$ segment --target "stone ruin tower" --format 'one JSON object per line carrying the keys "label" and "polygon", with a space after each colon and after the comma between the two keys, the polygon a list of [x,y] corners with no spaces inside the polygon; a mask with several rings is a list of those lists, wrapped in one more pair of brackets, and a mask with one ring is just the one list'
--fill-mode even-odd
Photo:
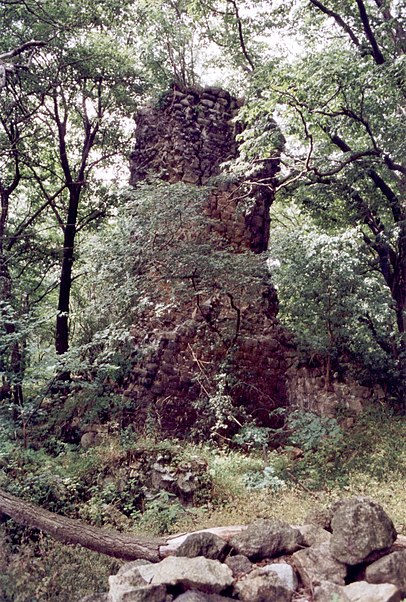
{"label": "stone ruin tower", "polygon": [[[163,431],[177,435],[185,434],[203,416],[216,412],[216,400],[220,397],[253,417],[261,424],[267,424],[271,410],[287,404],[286,371],[290,344],[287,335],[277,322],[278,300],[265,263],[261,263],[262,254],[267,248],[270,221],[269,212],[274,196],[274,181],[278,168],[278,156],[259,162],[254,184],[237,177],[222,177],[222,164],[239,156],[236,137],[242,127],[234,120],[242,103],[220,88],[186,89],[174,85],[158,106],[142,109],[136,119],[136,144],[130,158],[131,184],[135,186],[159,180],[175,185],[181,182],[206,191],[199,209],[204,219],[198,232],[183,231],[181,238],[208,240],[215,251],[237,260],[254,260],[263,268],[253,283],[235,273],[231,288],[214,274],[212,290],[209,282],[201,294],[193,281],[189,288],[196,287],[190,298],[179,297],[176,307],[159,316],[150,314],[134,326],[133,333],[138,349],[148,341],[148,350],[138,355],[134,362],[125,393],[138,420],[143,420],[151,412]],[[156,280],[157,295],[174,294],[170,284]]]}

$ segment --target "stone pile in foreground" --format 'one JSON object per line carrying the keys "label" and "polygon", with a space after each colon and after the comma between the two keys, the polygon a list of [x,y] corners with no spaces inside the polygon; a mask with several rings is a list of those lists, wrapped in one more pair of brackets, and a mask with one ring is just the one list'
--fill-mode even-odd
{"label": "stone pile in foreground", "polygon": [[406,597],[406,544],[399,543],[393,523],[380,505],[365,496],[336,501],[323,518],[300,527],[293,527],[280,520],[259,519],[227,541],[210,532],[192,533],[178,549],[175,556],[170,556],[155,565],[139,559],[123,565],[117,574],[109,578],[110,592],[85,597],[81,602],[221,602],[233,600],[249,602],[399,602]]}

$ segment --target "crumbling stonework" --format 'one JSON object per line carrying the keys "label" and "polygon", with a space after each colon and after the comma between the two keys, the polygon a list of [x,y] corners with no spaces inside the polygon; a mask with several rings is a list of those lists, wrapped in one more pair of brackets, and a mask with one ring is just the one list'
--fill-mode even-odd
{"label": "crumbling stonework", "polygon": [[131,156],[131,181],[133,185],[151,175],[173,183],[181,181],[198,185],[206,184],[212,177],[220,174],[220,166],[224,161],[235,158],[237,154],[236,136],[239,127],[233,121],[242,103],[223,90],[215,88],[184,90],[174,85],[161,101],[160,106],[146,108],[138,113],[136,121],[136,144]]}
{"label": "crumbling stonework", "polygon": [[[202,251],[200,264],[212,261],[214,266],[204,275],[199,263],[168,276],[159,266],[149,268],[148,277],[154,288],[157,310],[147,309],[133,327],[136,350],[131,375],[124,392],[130,402],[129,421],[153,419],[161,431],[181,435],[193,428],[202,431],[210,425],[221,436],[238,427],[230,416],[245,418],[244,412],[263,424],[268,424],[273,408],[289,405],[332,414],[335,406],[349,403],[350,409],[360,410],[367,396],[364,390],[349,395],[342,387],[325,389],[322,375],[308,370],[296,371],[297,354],[290,335],[277,322],[278,300],[264,260],[260,268],[262,253],[267,249],[270,219],[269,210],[274,198],[275,179],[279,168],[278,152],[266,160],[258,161],[255,175],[250,174],[250,180],[224,174],[221,164],[238,156],[237,136],[242,130],[235,118],[242,103],[220,88],[184,89],[174,85],[158,105],[140,111],[136,120],[136,142],[130,162],[132,186],[166,182],[170,186],[183,184],[205,192],[195,209],[201,220],[194,222],[182,222],[167,244],[187,256],[189,244]],[[228,258],[230,269],[221,272],[211,254],[216,252]],[[233,266],[252,261],[252,278],[247,277],[239,266],[232,274]],[[163,254],[171,256],[167,246]],[[236,407],[244,408],[239,415]],[[157,198],[157,213],[161,209]]]}
{"label": "crumbling stonework", "polygon": [[[186,291],[180,295],[176,289],[177,283],[157,277],[152,268],[150,274],[151,280],[156,282],[156,297],[164,301],[165,310],[149,313],[134,326],[133,333],[139,352],[133,367],[126,393],[138,410],[138,416],[152,415],[162,430],[180,434],[195,426],[198,419],[221,422],[220,414],[227,414],[227,403],[243,407],[245,411],[266,423],[273,408],[285,405],[287,400],[285,379],[286,365],[284,354],[290,339],[276,321],[279,301],[263,262],[261,274],[250,280],[237,271],[232,281],[215,268],[210,280],[203,285],[198,267],[185,285]],[[237,157],[238,149],[236,138],[241,126],[234,121],[241,102],[219,88],[184,90],[174,86],[157,107],[147,108],[139,113],[136,123],[136,144],[131,156],[131,182],[135,187],[140,182],[153,184],[158,179],[173,185],[180,182],[204,188],[206,193],[199,208],[203,219],[191,229],[186,226],[176,235],[173,245],[210,243],[210,248],[232,258],[256,262],[257,269],[269,237],[269,209],[273,200],[274,179],[278,169],[278,157],[259,163],[256,177],[262,185],[248,184],[239,178],[221,176],[223,162]],[[176,305],[169,303],[176,294]],[[225,430],[232,425],[222,425]]]}
{"label": "crumbling stonework", "polygon": [[378,401],[384,401],[386,395],[379,385],[372,388],[360,385],[354,378],[347,375],[344,381],[333,378],[330,383],[326,384],[325,370],[322,366],[310,368],[304,365],[298,365],[296,361],[287,371],[287,387],[290,404],[302,410],[335,418],[338,409],[345,410],[348,416],[354,416],[362,412],[372,398]]}
{"label": "crumbling stonework", "polygon": [[[159,107],[148,107],[138,113],[136,123],[136,144],[130,158],[131,177],[129,182],[134,185],[146,179],[159,179],[171,183],[182,182],[199,186],[208,185],[221,173],[222,163],[237,158],[238,152],[236,137],[241,130],[241,125],[234,120],[242,103],[220,88],[192,89],[183,90],[174,85],[172,90],[163,98]],[[244,187],[242,182],[217,182],[211,193],[204,210],[207,216],[213,220],[208,229],[217,233],[236,250],[250,249],[257,253],[267,249],[269,234],[269,209],[273,199],[273,182],[279,163],[276,158],[260,162],[254,178],[261,182],[261,186]],[[249,211],[241,209],[249,203]]]}

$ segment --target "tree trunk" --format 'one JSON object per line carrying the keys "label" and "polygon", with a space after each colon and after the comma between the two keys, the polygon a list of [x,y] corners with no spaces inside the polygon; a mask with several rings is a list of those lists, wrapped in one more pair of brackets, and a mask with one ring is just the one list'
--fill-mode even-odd
{"label": "tree trunk", "polygon": [[[1,199],[0,222],[0,301],[10,303],[12,298],[12,282],[7,255],[5,249],[6,232],[9,209],[9,204],[10,192],[1,187],[0,195]],[[21,382],[22,378],[23,367],[21,347],[19,341],[15,340],[11,345],[7,354],[7,365],[2,367],[5,372],[9,371],[9,377],[3,378],[3,386],[0,385],[0,399],[3,387],[5,391],[9,389],[15,404],[21,406],[23,405],[23,391]],[[14,323],[6,320],[4,326],[7,335],[12,335],[16,333],[16,328]]]}
{"label": "tree trunk", "polygon": [[9,300],[11,292],[11,282],[8,268],[7,259],[4,252],[6,233],[6,229],[9,207],[9,194],[1,186],[0,193],[0,300],[3,301]]}
{"label": "tree trunk", "polygon": [[[138,559],[144,559],[153,562],[158,562],[169,555],[173,555],[190,533],[185,533],[163,539],[126,535],[117,531],[94,527],[75,519],[66,518],[24,501],[0,489],[0,512],[10,517],[20,524],[39,529],[61,542],[67,544],[77,544],[97,552],[120,559],[128,561]],[[203,530],[217,535],[227,541],[234,535],[245,529],[244,525],[211,528]]]}
{"label": "tree trunk", "polygon": [[69,348],[69,317],[70,299],[72,283],[72,271],[74,259],[74,248],[76,232],[76,226],[79,202],[81,189],[79,185],[72,184],[70,191],[67,221],[64,230],[63,255],[59,287],[59,292],[58,311],[56,323],[56,331],[55,344],[56,352],[60,355],[66,353]]}
{"label": "tree trunk", "polygon": [[398,263],[396,277],[394,285],[393,295],[396,305],[397,324],[399,332],[402,336],[403,347],[403,351],[405,351],[405,344],[404,335],[406,331],[406,224],[404,220],[400,226],[400,231],[398,241]]}
{"label": "tree trunk", "polygon": [[0,511],[12,518],[17,522],[24,525],[40,529],[62,543],[71,544],[78,544],[91,550],[117,558],[125,560],[144,559],[157,563],[161,558],[159,548],[166,541],[153,538],[145,539],[141,537],[126,535],[117,531],[98,528],[86,524],[78,520],[67,518],[40,508],[30,503],[21,500],[0,489]]}

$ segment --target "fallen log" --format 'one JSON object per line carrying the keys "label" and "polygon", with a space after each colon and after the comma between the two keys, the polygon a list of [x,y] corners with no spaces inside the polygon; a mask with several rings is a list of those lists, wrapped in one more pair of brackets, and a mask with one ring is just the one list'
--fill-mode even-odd
{"label": "fallen log", "polygon": [[161,560],[159,548],[166,541],[156,538],[147,538],[124,534],[118,531],[91,526],[79,520],[67,518],[43,509],[31,503],[22,500],[0,489],[0,511],[20,524],[39,529],[59,541],[66,544],[78,544],[91,550],[110,556],[128,561],[141,558],[154,562]]}
{"label": "fallen log", "polygon": [[[76,519],[71,519],[43,509],[31,503],[22,500],[0,489],[0,512],[12,518],[15,522],[30,527],[39,529],[59,541],[66,544],[77,544],[89,549],[109,556],[128,561],[138,559],[144,559],[153,562],[158,562],[167,556],[173,555],[190,533],[185,533],[165,538],[144,537],[124,534],[119,531],[95,527]],[[245,526],[231,526],[201,530],[214,533],[228,541],[231,536],[246,528]]]}

